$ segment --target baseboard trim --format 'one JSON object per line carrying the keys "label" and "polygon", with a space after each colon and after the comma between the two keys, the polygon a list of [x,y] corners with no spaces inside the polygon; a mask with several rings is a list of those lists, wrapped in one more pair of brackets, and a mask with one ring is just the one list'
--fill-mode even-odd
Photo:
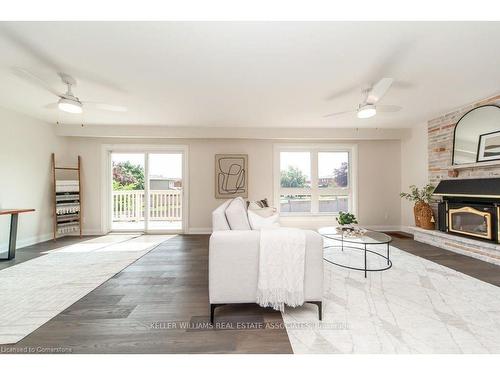
{"label": "baseboard trim", "polygon": [[[47,233],[42,235],[32,236],[25,238],[18,238],[16,244],[16,249],[18,250],[30,246],[43,242],[45,242],[53,239],[53,233]],[[101,231],[84,231],[82,235],[102,235]],[[5,247],[5,253],[8,244],[2,244],[1,248]],[[80,235],[76,233],[74,234],[67,234],[67,236],[76,236]]]}
{"label": "baseboard trim", "polygon": [[[47,241],[52,239],[52,233],[44,233],[46,234],[41,234],[37,236],[32,236],[25,238],[19,238],[19,233],[17,238],[16,247],[17,249],[21,249],[28,246],[35,245],[38,243]],[[0,252],[5,252],[7,251],[8,243],[6,243],[1,245],[0,248]]]}
{"label": "baseboard trim", "polygon": [[[38,243],[47,241],[53,238],[52,232],[47,234],[37,236],[33,236],[23,239],[18,239],[17,244],[18,249],[36,244]],[[406,226],[388,225],[390,226],[378,225],[369,225],[365,226],[362,226],[368,229],[378,231],[404,231],[402,232],[413,234],[412,227]],[[212,234],[212,228],[197,227],[189,228],[186,234]],[[91,230],[84,230],[82,235],[89,236],[98,236],[105,235],[108,233],[103,233],[102,231],[97,229]]]}
{"label": "baseboard trim", "polygon": [[88,236],[93,236],[97,235],[97,236],[101,235],[105,235],[108,233],[106,233],[101,230],[83,230],[83,233],[81,234]]}
{"label": "baseboard trim", "polygon": [[409,226],[401,226],[401,231],[409,234],[414,234],[415,231],[414,231],[413,227]]}
{"label": "baseboard trim", "polygon": [[[363,226],[364,228],[377,231],[402,231],[402,226],[396,225],[369,225],[367,226]],[[187,232],[187,234],[210,234],[212,233],[212,229],[210,228],[189,228]]]}
{"label": "baseboard trim", "polygon": [[187,232],[187,234],[210,234],[212,233],[212,229],[210,228],[189,228]]}
{"label": "baseboard trim", "polygon": [[363,226],[362,224],[362,227],[370,230],[379,231],[401,231],[402,229],[402,227],[398,225],[369,225]]}

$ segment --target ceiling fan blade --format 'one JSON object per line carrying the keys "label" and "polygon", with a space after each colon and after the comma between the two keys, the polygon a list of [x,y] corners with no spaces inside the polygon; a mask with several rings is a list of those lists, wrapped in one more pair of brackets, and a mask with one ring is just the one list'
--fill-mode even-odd
{"label": "ceiling fan blade", "polygon": [[342,115],[350,113],[355,113],[356,111],[351,110],[349,111],[344,111],[331,113],[323,116],[323,118],[326,118],[336,116]]}
{"label": "ceiling fan blade", "polygon": [[12,68],[12,70],[15,75],[36,86],[44,89],[61,98],[64,94],[60,92],[52,87],[45,81],[32,73],[22,68],[16,67]]}
{"label": "ceiling fan blade", "polygon": [[401,106],[393,105],[377,105],[376,108],[377,112],[382,112],[387,113],[391,112],[391,113],[400,111],[402,108]]}
{"label": "ceiling fan blade", "polygon": [[96,109],[109,111],[118,112],[125,112],[128,110],[127,107],[123,106],[107,104],[104,103],[92,102],[83,101],[82,104],[84,105],[84,109],[86,107],[92,107]]}
{"label": "ceiling fan blade", "polygon": [[359,89],[358,85],[350,85],[352,86],[345,87],[334,92],[333,92],[324,99],[327,101],[331,101],[343,96],[345,96],[353,92],[359,91]]}
{"label": "ceiling fan blade", "polygon": [[371,89],[368,93],[366,100],[367,105],[368,104],[374,104],[378,102],[386,93],[391,86],[395,79],[391,78],[383,78],[377,82]]}

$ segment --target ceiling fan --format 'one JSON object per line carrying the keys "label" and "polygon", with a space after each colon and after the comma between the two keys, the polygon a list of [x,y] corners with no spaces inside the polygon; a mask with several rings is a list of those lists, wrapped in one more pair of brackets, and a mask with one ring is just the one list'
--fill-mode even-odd
{"label": "ceiling fan", "polygon": [[117,112],[123,112],[127,111],[127,108],[123,106],[113,105],[102,103],[86,101],[82,101],[72,93],[72,86],[76,86],[77,82],[71,75],[61,72],[57,73],[61,80],[67,87],[65,92],[60,92],[52,87],[47,82],[30,72],[24,69],[17,67],[13,69],[15,74],[27,81],[50,92],[60,98],[57,102],[46,105],[45,108],[57,108],[62,111],[74,114],[79,114],[83,112],[84,107],[92,107],[96,109]]}
{"label": "ceiling fan", "polygon": [[376,105],[388,91],[395,80],[392,78],[382,78],[377,83],[370,87],[362,90],[363,97],[363,101],[359,104],[357,109],[353,110],[343,111],[331,113],[322,117],[329,117],[351,113],[356,113],[358,118],[363,119],[369,118],[375,116],[379,112],[397,112],[403,109],[399,106],[393,105]]}

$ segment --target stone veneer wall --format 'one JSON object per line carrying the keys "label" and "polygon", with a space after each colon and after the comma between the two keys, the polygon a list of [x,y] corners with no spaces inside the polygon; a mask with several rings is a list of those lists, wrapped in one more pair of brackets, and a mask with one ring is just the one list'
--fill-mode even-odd
{"label": "stone veneer wall", "polygon": [[[488,104],[495,104],[500,105],[500,94],[499,94],[474,103],[469,104],[434,119],[428,121],[428,166],[429,182],[434,185],[444,179],[450,179],[454,177],[449,177],[448,172],[452,165],[453,134],[457,122],[467,111],[480,106]],[[461,169],[457,178],[475,178],[500,176],[500,165],[495,166],[466,169]]]}
{"label": "stone veneer wall", "polygon": [[419,228],[415,228],[413,234],[416,241],[424,243],[478,259],[495,264],[500,265],[500,244],[486,242],[458,236],[438,231],[431,231]]}
{"label": "stone veneer wall", "polygon": [[[500,94],[464,106],[432,120],[428,121],[428,168],[429,182],[435,186],[442,180],[457,178],[483,178],[500,176],[500,165],[484,166],[456,170],[458,176],[454,177],[448,173],[452,168],[452,156],[454,131],[456,124],[465,113],[477,107],[488,104],[495,104],[500,105]],[[416,241],[426,243],[476,258],[500,265],[500,245],[465,238],[435,231],[427,231],[416,227],[414,235]],[[437,218],[437,204],[433,204],[434,213]]]}

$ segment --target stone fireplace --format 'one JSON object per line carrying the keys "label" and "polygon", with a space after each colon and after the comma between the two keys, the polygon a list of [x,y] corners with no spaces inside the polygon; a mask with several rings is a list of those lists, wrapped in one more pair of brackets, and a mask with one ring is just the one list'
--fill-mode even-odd
{"label": "stone fireplace", "polygon": [[500,234],[499,230],[500,210],[500,161],[485,163],[473,163],[466,165],[457,166],[452,163],[453,154],[454,132],[458,121],[468,112],[475,108],[492,104],[500,106],[500,94],[466,105],[449,113],[428,121],[428,172],[429,182],[437,187],[436,194],[441,197],[442,202],[433,206],[437,226],[436,230],[426,230],[419,228],[414,229],[415,240],[500,265]]}

